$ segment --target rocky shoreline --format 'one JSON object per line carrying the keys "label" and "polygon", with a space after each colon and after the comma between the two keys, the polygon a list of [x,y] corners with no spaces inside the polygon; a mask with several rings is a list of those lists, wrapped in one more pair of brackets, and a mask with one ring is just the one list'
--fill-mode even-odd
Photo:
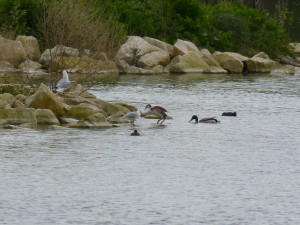
{"label": "rocky shoreline", "polygon": [[[230,74],[253,73],[291,75],[295,73],[295,68],[299,69],[300,65],[299,55],[300,43],[291,44],[297,58],[281,57],[279,61],[272,60],[265,53],[261,52],[250,58],[237,53],[229,52],[217,52],[211,53],[206,49],[200,49],[191,42],[179,40],[173,45],[148,37],[130,36],[120,48],[114,60],[109,60],[104,53],[95,55],[88,50],[81,50],[59,45],[45,51],[41,55],[37,39],[31,36],[18,36],[16,40],[10,40],[0,37],[0,76],[11,76],[10,73],[20,73],[36,77],[53,78],[49,70],[56,73],[64,69],[71,73],[77,73],[81,76],[89,76],[93,73],[97,76],[116,76],[123,74],[149,75],[154,74],[183,74],[192,73],[215,74]],[[134,106],[123,103],[111,103],[97,98],[91,93],[86,90],[79,84],[72,85],[63,92],[54,93],[49,86],[41,83],[37,90],[25,84],[1,84],[0,91],[0,112],[0,128],[11,128],[26,127],[35,128],[41,125],[54,126],[65,126],[75,128],[107,128],[130,122],[122,117],[125,113],[137,110]]]}
{"label": "rocky shoreline", "polygon": [[193,42],[178,39],[174,45],[172,45],[150,37],[129,36],[126,41],[119,49],[114,60],[108,59],[105,53],[93,53],[87,49],[82,50],[60,45],[55,46],[51,49],[47,49],[41,54],[38,41],[35,37],[29,36],[19,36],[14,40],[9,40],[0,36],[0,74],[11,73],[15,72],[36,75],[43,75],[46,77],[51,72],[57,72],[66,69],[69,73],[90,74],[138,74],[145,75],[169,73],[172,74],[197,73],[212,74],[233,74],[246,72],[253,73],[272,73],[272,71],[280,69],[286,74],[293,74],[293,67],[300,67],[300,43],[291,43],[290,46],[295,55],[295,59],[288,56],[281,57],[276,61],[270,59],[268,55],[263,52],[260,52],[249,58],[238,53],[230,52],[221,52],[217,51],[212,53],[205,49],[199,49]]}

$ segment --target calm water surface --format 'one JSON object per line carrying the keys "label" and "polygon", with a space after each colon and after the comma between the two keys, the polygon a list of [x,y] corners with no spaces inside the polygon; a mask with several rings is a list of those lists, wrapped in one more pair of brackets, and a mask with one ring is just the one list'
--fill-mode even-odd
{"label": "calm water surface", "polygon": [[[140,118],[136,123],[141,136],[137,137],[128,136],[132,132],[129,125],[117,128],[92,130],[63,128],[0,130],[0,224],[19,225],[66,224],[133,225],[187,225],[206,224],[219,225],[228,224],[291,225],[300,224],[300,74],[292,76],[216,76],[206,77],[201,75],[169,76],[122,76],[114,83],[99,84],[91,87],[92,92],[104,100],[128,102],[142,110],[148,102],[166,107],[174,120],[166,120],[163,126],[156,125],[156,120],[152,120]],[[218,124],[192,124],[187,122],[194,113],[200,117],[217,116],[222,122]],[[237,118],[221,116],[222,111],[238,111]]]}

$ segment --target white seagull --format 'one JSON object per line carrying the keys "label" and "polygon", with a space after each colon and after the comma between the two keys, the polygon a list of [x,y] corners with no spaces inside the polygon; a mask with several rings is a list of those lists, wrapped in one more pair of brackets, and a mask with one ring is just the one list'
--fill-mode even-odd
{"label": "white seagull", "polygon": [[61,80],[59,80],[55,87],[55,90],[60,89],[64,89],[68,87],[72,82],[73,81],[69,81],[69,77],[67,71],[65,70],[63,70],[63,76]]}
{"label": "white seagull", "polygon": [[140,111],[132,111],[134,112],[130,112],[124,115],[123,118],[130,120],[131,126],[133,128],[135,126],[134,121],[138,119],[140,117],[141,113]]}

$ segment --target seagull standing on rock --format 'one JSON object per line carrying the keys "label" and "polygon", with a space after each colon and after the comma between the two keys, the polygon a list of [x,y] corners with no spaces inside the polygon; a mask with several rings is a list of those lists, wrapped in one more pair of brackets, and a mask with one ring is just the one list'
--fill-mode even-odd
{"label": "seagull standing on rock", "polygon": [[72,82],[73,81],[69,81],[69,77],[67,71],[65,70],[63,70],[63,76],[61,80],[59,80],[55,87],[56,92],[59,89],[64,89],[68,87]]}

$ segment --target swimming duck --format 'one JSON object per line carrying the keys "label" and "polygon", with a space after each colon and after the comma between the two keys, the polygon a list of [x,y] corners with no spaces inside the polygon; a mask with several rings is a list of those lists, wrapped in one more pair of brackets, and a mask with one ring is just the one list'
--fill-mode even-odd
{"label": "swimming duck", "polygon": [[237,113],[235,112],[224,112],[223,111],[222,116],[237,116]]}
{"label": "swimming duck", "polygon": [[139,134],[137,130],[133,130],[135,131],[131,133],[130,136],[140,136],[140,132]]}
{"label": "swimming duck", "polygon": [[217,123],[221,121],[218,120],[214,117],[203,118],[199,120],[197,116],[195,115],[194,114],[189,122],[193,121],[194,119],[195,121],[195,123]]}

